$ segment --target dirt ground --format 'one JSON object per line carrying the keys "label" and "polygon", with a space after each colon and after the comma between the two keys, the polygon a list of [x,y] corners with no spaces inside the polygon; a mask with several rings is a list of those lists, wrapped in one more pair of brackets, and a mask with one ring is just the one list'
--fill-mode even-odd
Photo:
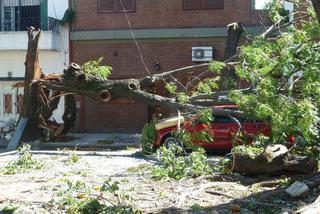
{"label": "dirt ground", "polygon": [[[130,203],[137,209],[141,210],[145,213],[230,213],[234,211],[241,213],[286,213],[290,213],[300,207],[315,200],[320,192],[319,188],[312,191],[307,198],[291,199],[283,193],[274,195],[266,200],[260,200],[262,195],[271,191],[276,187],[262,187],[253,183],[275,178],[250,178],[239,175],[220,175],[216,174],[203,177],[184,179],[178,181],[167,179],[156,181],[148,174],[143,173],[146,164],[159,164],[155,157],[145,157],[141,155],[140,150],[131,148],[126,150],[89,152],[79,151],[74,152],[81,158],[76,163],[67,163],[71,153],[60,151],[33,151],[34,157],[46,164],[44,169],[12,175],[0,175],[0,210],[10,203],[19,206],[15,213],[65,213],[65,207],[53,206],[52,201],[57,197],[56,193],[62,182],[67,179],[71,181],[83,181],[93,189],[101,185],[109,178],[120,183],[120,189],[130,195],[132,199]],[[16,154],[0,153],[0,167],[6,166],[8,162],[17,158]],[[210,161],[213,165],[217,163],[219,156],[209,156]]]}

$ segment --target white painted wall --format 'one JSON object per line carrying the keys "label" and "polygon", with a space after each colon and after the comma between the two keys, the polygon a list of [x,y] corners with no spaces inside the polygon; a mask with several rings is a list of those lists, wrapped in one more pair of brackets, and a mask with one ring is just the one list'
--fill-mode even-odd
{"label": "white painted wall", "polygon": [[[11,51],[12,50],[27,50],[28,40],[27,34],[26,31],[7,31],[3,32],[0,32],[0,51],[7,50]],[[39,49],[50,50],[55,50],[57,51],[61,49],[59,40],[58,42],[57,40],[59,35],[50,31],[43,31],[39,42]]]}
{"label": "white painted wall", "polygon": [[48,16],[51,17],[58,19],[62,19],[65,12],[68,8],[68,0],[48,0]]}
{"label": "white painted wall", "polygon": [[[69,45],[68,36],[68,27],[63,27],[60,34],[56,34],[54,35],[59,51],[45,49],[40,45],[40,56],[39,54],[40,62],[41,66],[45,74],[52,73],[57,73],[62,72],[65,67],[69,64],[69,54],[68,49]],[[25,44],[21,44],[21,42],[27,43],[27,39],[15,41],[15,39],[10,39],[10,35],[7,35],[6,41],[12,44],[12,47],[20,45],[19,51],[12,48],[11,50],[5,49],[1,49],[2,42],[0,42],[0,77],[7,77],[8,70],[13,73],[13,77],[24,77],[24,65],[26,52],[26,48],[20,48],[26,46]],[[40,44],[45,41],[46,38],[44,33],[40,40]],[[22,33],[27,37],[26,31]],[[11,33],[16,33],[15,31]],[[14,44],[16,43],[20,43],[20,44]]]}
{"label": "white painted wall", "polygon": [[[54,73],[61,73],[69,63],[69,30],[67,26],[61,27],[59,33],[48,31],[43,31],[40,39],[39,46],[40,53],[39,56],[40,63],[42,70],[45,74]],[[0,77],[8,77],[8,72],[12,71],[12,77],[24,77],[25,69],[24,65],[27,47],[27,35],[25,31],[23,32],[0,32]],[[64,14],[68,7],[68,0],[48,0],[48,16],[58,19],[62,19]],[[15,82],[9,81],[0,81],[0,122],[3,120],[8,120],[11,118],[18,118],[14,111],[12,115],[4,115],[2,110],[3,108],[3,96],[4,92],[13,94],[16,92],[10,86]],[[64,100],[62,99],[57,110],[55,111],[53,116],[58,122],[62,122],[62,116],[64,109]]]}
{"label": "white painted wall", "polygon": [[[24,65],[25,59],[26,51],[0,51],[0,77],[7,77],[8,72],[11,71],[14,77],[24,77],[25,69]],[[45,50],[40,50],[39,58],[42,70],[45,74],[54,73],[61,73],[66,66],[65,62],[68,63],[68,54],[66,57],[64,52],[57,52]],[[64,110],[64,101],[62,98],[56,111],[55,110],[53,116],[57,122],[63,122],[61,117],[62,117]],[[1,102],[3,95],[2,90],[6,88],[7,90],[13,82],[4,81],[0,81],[0,110],[1,112],[1,105],[4,105]],[[13,115],[5,115],[1,118],[6,118],[10,119]],[[0,117],[4,113],[0,112]]]}
{"label": "white painted wall", "polygon": [[[271,2],[271,0],[254,0],[255,2],[255,9],[257,10],[261,10],[265,9],[267,4]],[[284,2],[284,6],[286,10],[293,11],[294,6],[293,3],[285,1]]]}
{"label": "white painted wall", "polygon": [[[59,32],[46,31],[42,31],[39,43],[39,49],[42,50],[49,50],[56,51],[65,52],[68,50],[69,42],[69,30],[67,25],[63,27],[59,26]],[[7,31],[3,32],[0,32],[0,51],[4,51],[9,50],[9,51],[16,50],[27,50],[28,38],[26,31]]]}
{"label": "white painted wall", "polygon": [[[40,48],[39,57],[40,63],[42,70],[45,74],[54,73],[61,73],[66,67],[69,63],[69,31],[68,27],[60,27],[60,33],[53,33],[48,31],[46,32],[44,31],[40,39]],[[19,38],[19,39],[15,37],[15,33],[20,33],[20,32],[8,32],[5,37],[6,39],[4,43],[1,39],[1,35],[0,33],[0,77],[8,77],[8,72],[11,71],[12,73],[12,77],[24,77],[25,70],[24,61],[25,63],[27,40],[27,36],[26,32],[21,32],[22,33]],[[2,106],[1,100],[3,100],[3,95],[2,91],[9,88],[12,83],[7,81],[0,82],[0,121],[6,118],[9,119],[17,115],[3,115],[3,112],[1,112],[1,104]],[[62,117],[64,110],[64,101],[65,100],[61,99],[58,109],[54,112],[53,116],[57,122],[63,122],[61,117]],[[45,43],[49,43],[51,42],[55,43],[50,46],[59,47],[54,50],[46,48],[51,45]],[[1,49],[6,45],[10,45],[11,49]],[[17,50],[14,49],[15,46]]]}

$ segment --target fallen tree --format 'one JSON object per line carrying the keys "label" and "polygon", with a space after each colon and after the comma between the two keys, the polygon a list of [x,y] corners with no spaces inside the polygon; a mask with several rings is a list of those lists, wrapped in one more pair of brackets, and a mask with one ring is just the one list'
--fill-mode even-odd
{"label": "fallen tree", "polygon": [[[32,28],[28,30],[29,42],[26,64],[25,97],[23,117],[29,117],[29,127],[25,130],[23,139],[26,141],[38,139],[41,135],[41,129],[47,129],[55,136],[68,132],[75,122],[76,109],[73,95],[78,94],[90,97],[101,102],[108,102],[121,98],[131,99],[151,105],[161,106],[172,111],[193,112],[200,113],[205,109],[210,109],[213,115],[220,115],[232,118],[239,124],[239,131],[242,130],[238,118],[251,119],[257,119],[265,121],[272,127],[272,135],[267,139],[269,143],[285,143],[287,137],[293,135],[302,139],[296,147],[302,147],[296,153],[313,155],[319,153],[317,132],[319,120],[320,91],[318,90],[320,83],[319,76],[319,24],[313,14],[307,14],[296,17],[288,23],[284,21],[287,17],[279,16],[281,9],[274,0],[275,8],[270,7],[274,24],[259,36],[246,35],[248,45],[239,47],[238,43],[245,29],[244,25],[240,23],[234,23],[228,26],[228,35],[224,62],[216,61],[177,69],[136,79],[110,80],[104,71],[93,72],[73,63],[61,74],[51,74],[45,77],[41,72],[38,60],[38,42],[41,32]],[[316,170],[316,160],[291,155],[287,151],[278,156],[276,150],[270,150],[267,155],[276,157],[269,162],[264,159],[257,159],[253,162],[240,155],[234,156],[234,170],[250,174],[253,164],[261,163],[260,167],[265,167],[258,172],[265,172],[270,174],[292,170],[297,173],[310,173]],[[249,87],[224,91],[216,91],[217,87],[225,78],[218,79],[222,72],[230,71],[239,79],[246,82]],[[60,96],[65,96],[67,105],[63,116],[64,124],[59,124],[50,119],[59,102]],[[197,73],[184,85],[174,76],[191,68],[205,68],[203,72]],[[240,110],[231,110],[212,107],[214,103],[219,103],[220,96],[224,96],[239,106]],[[165,82],[167,90],[171,93],[171,97],[165,97],[153,92],[157,82]],[[282,29],[290,25],[297,26],[296,31],[283,34]],[[301,167],[305,162],[310,164],[308,170],[301,171]],[[302,3],[311,6],[311,2],[307,1]]]}

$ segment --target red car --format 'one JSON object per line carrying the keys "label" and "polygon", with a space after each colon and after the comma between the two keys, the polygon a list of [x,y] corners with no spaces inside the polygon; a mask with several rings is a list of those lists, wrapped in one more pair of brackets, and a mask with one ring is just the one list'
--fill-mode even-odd
{"label": "red car", "polygon": [[[225,150],[230,150],[232,147],[235,136],[238,132],[239,128],[239,124],[234,120],[228,117],[224,116],[215,116],[211,124],[209,125],[202,123],[196,123],[196,125],[193,125],[188,121],[181,124],[181,129],[184,129],[191,133],[191,136],[195,136],[197,133],[205,131],[211,133],[213,141],[212,142],[204,141],[193,139],[193,143],[206,149]],[[260,134],[268,136],[270,135],[270,127],[263,122],[251,121],[247,121],[240,119],[237,120],[241,123],[242,128],[242,132],[245,136],[250,137]],[[172,133],[177,130],[177,124],[172,126],[157,130],[157,136],[154,144],[154,148],[156,149],[165,144],[168,147],[173,144],[180,144],[178,140],[174,136]],[[229,105],[227,106],[219,106],[216,108],[232,109],[236,109],[237,107],[233,105]]]}

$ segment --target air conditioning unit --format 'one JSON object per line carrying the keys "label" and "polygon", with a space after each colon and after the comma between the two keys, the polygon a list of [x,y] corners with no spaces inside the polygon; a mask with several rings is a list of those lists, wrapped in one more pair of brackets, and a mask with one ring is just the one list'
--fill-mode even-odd
{"label": "air conditioning unit", "polygon": [[213,47],[192,47],[192,61],[197,62],[208,62],[212,60],[213,60]]}

